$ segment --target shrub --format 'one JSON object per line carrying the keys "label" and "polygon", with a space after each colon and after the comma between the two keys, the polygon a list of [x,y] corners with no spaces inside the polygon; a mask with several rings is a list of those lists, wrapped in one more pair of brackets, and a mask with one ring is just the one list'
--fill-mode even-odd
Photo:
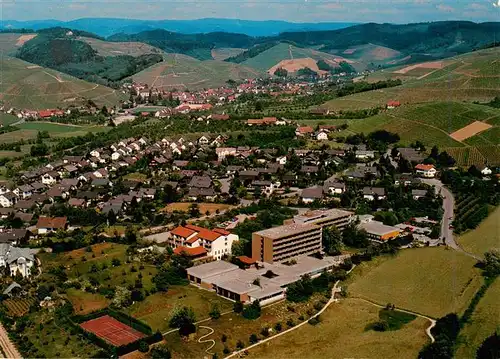
{"label": "shrub", "polygon": [[138,350],[141,352],[145,353],[149,351],[149,344],[144,341],[140,341]]}
{"label": "shrub", "polygon": [[301,317],[300,315],[298,319],[301,321],[303,321],[305,319],[304,315],[301,315]]}
{"label": "shrub", "polygon": [[278,323],[275,324],[274,329],[278,332],[280,332],[282,329],[282,324],[278,322]]}
{"label": "shrub", "polygon": [[241,313],[243,311],[244,307],[242,302],[240,301],[236,301],[233,305],[233,309],[235,313]]}
{"label": "shrub", "polygon": [[254,344],[258,342],[259,340],[256,334],[251,334],[249,338],[249,340],[250,344]]}
{"label": "shrub", "polygon": [[196,320],[194,312],[192,308],[185,307],[175,312],[170,320],[169,325],[172,328],[179,328],[179,332],[182,336],[186,336],[196,331],[195,324]]}
{"label": "shrub", "polygon": [[227,339],[227,335],[223,334],[221,337],[221,340],[224,344],[226,342],[228,338]]}
{"label": "shrub", "polygon": [[321,310],[323,308],[324,304],[320,302],[316,302],[314,305],[314,309],[317,311]]}
{"label": "shrub", "polygon": [[255,301],[249,305],[245,306],[243,310],[243,316],[247,319],[256,319],[260,317],[261,313],[261,309],[260,305],[258,301]]}
{"label": "shrub", "polygon": [[230,350],[226,345],[223,350],[223,353],[227,355],[228,354],[230,353]]}
{"label": "shrub", "polygon": [[240,340],[238,340],[236,346],[237,349],[243,349],[244,347],[244,343]]}
{"label": "shrub", "polygon": [[385,321],[379,321],[375,323],[374,323],[372,327],[374,331],[384,332],[388,330],[389,328],[388,323]]}
{"label": "shrub", "polygon": [[155,346],[151,350],[150,355],[149,355],[151,359],[171,359],[171,353],[169,349],[163,344]]}
{"label": "shrub", "polygon": [[219,319],[221,315],[219,308],[217,305],[214,305],[209,313],[209,316],[213,319]]}
{"label": "shrub", "polygon": [[295,321],[294,323],[293,319],[288,319],[286,323],[289,328],[290,326],[290,328],[295,326]]}
{"label": "shrub", "polygon": [[319,324],[320,322],[320,318],[319,316],[315,316],[317,317],[310,318],[308,321],[309,324],[314,326],[315,325]]}
{"label": "shrub", "polygon": [[261,332],[260,332],[263,337],[268,337],[270,335],[269,330],[269,328],[265,327],[263,328],[262,328]]}

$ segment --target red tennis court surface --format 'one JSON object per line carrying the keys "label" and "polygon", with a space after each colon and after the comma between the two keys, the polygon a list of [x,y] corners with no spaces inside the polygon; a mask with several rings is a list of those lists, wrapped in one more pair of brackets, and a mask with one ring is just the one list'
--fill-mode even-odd
{"label": "red tennis court surface", "polygon": [[80,326],[87,331],[88,331],[103,339],[113,345],[118,347],[119,346],[124,345],[145,337],[145,335],[108,315],[104,315],[104,316],[81,323]]}

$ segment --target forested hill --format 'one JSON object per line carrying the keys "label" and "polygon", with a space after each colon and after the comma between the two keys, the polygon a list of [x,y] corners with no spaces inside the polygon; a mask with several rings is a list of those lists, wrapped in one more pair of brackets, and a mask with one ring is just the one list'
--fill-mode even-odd
{"label": "forested hill", "polygon": [[170,53],[180,53],[203,60],[212,59],[211,52],[212,48],[247,48],[252,46],[258,42],[258,39],[243,34],[239,34],[223,32],[214,32],[206,34],[184,34],[172,32],[164,30],[152,30],[150,31],[144,31],[137,34],[129,35],[123,33],[114,35],[107,38],[108,41],[132,41],[143,42],[159,48]]}
{"label": "forested hill", "polygon": [[331,31],[291,32],[283,33],[272,39],[291,41],[304,46],[323,46],[322,50],[335,49],[346,49],[353,46],[371,43],[404,52],[441,52],[452,51],[461,53],[470,51],[500,41],[500,22],[480,23],[461,21],[441,21],[443,22],[419,23],[402,25],[369,23]]}
{"label": "forested hill", "polygon": [[63,28],[52,28],[38,31],[37,36],[26,42],[17,52],[16,56],[22,60],[70,74],[75,77],[109,86],[115,86],[120,81],[154,64],[162,61],[162,56],[158,54],[146,54],[135,57],[126,55],[118,56],[100,56],[97,51],[85,41],[80,40],[80,37],[103,39],[91,33]]}

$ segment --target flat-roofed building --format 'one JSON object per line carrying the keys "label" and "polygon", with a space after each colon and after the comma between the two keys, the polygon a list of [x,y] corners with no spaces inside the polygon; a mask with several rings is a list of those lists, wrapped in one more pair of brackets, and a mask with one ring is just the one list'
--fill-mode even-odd
{"label": "flat-roofed building", "polygon": [[306,274],[313,278],[326,271],[330,271],[335,267],[340,265],[350,255],[344,255],[332,257],[327,256],[322,259],[302,255],[297,257],[293,264],[288,264],[255,262],[252,266],[242,269],[235,265],[224,261],[219,261],[199,265],[187,269],[188,278],[192,284],[215,292],[219,295],[235,301],[246,303],[257,301],[262,305],[268,304],[284,298],[287,286],[301,279]]}
{"label": "flat-roofed building", "polygon": [[322,248],[322,228],[316,224],[292,223],[252,233],[252,258],[258,261],[271,263],[276,262],[282,262],[294,257],[301,255],[306,255],[320,252]]}
{"label": "flat-roofed building", "polygon": [[317,225],[321,227],[326,227],[335,226],[342,231],[351,221],[353,217],[354,213],[349,211],[338,209],[327,209],[323,210],[316,210],[307,212],[304,214],[293,217],[293,222],[299,224],[313,224]]}
{"label": "flat-roofed building", "polygon": [[385,241],[393,239],[399,236],[402,230],[397,227],[390,226],[386,225],[381,222],[371,220],[364,222],[360,223],[359,227],[367,232],[369,238],[373,240],[380,241]]}

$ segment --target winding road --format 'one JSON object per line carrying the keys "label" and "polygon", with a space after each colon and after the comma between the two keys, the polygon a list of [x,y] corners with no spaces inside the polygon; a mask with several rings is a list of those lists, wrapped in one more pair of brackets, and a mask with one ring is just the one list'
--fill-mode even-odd
{"label": "winding road", "polygon": [[203,339],[213,334],[215,330],[210,327],[206,326],[199,326],[199,328],[201,328],[206,329],[210,331],[209,333],[202,336],[198,339],[198,343],[211,343],[211,345],[204,351],[208,354],[212,354],[213,356],[213,353],[209,351],[216,345],[216,344],[215,340],[211,339]]}

